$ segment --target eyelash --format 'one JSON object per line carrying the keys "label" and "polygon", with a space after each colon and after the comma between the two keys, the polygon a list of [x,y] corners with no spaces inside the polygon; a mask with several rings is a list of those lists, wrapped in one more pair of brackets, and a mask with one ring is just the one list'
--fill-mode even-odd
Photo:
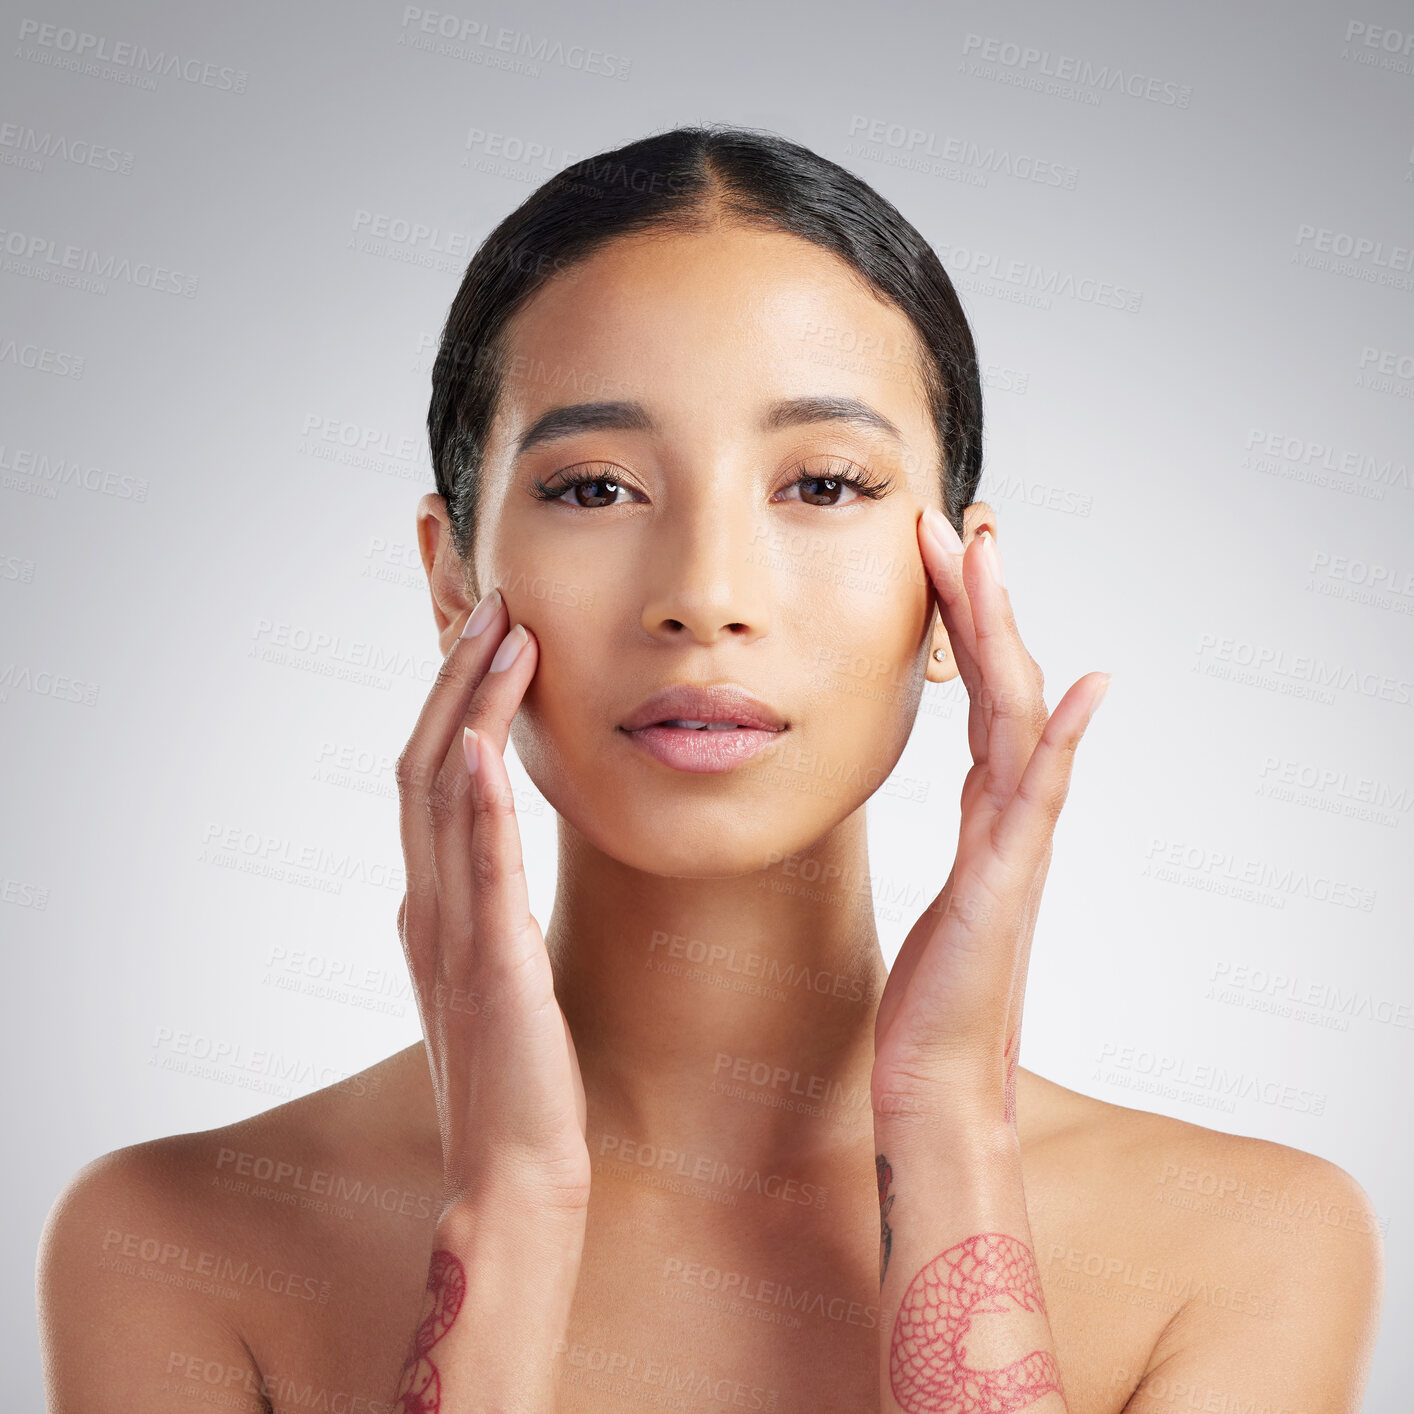
{"label": "eyelash", "polygon": [[[887,493],[892,484],[887,478],[879,479],[866,469],[856,467],[852,473],[840,468],[855,467],[854,463],[833,463],[830,469],[822,472],[812,472],[797,467],[798,474],[787,486],[794,486],[803,481],[833,480],[850,487],[867,499],[877,500]],[[532,493],[539,499],[549,502],[558,501],[578,486],[610,481],[619,486],[624,485],[610,474],[586,472],[551,486],[537,479]],[[580,510],[608,509],[610,507],[574,507]]]}

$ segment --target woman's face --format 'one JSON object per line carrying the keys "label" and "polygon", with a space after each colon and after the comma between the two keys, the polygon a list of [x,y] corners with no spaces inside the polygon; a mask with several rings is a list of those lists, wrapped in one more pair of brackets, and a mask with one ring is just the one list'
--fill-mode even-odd
{"label": "woman's face", "polygon": [[[677,876],[737,875],[806,849],[862,805],[891,771],[906,744],[926,675],[934,614],[915,534],[922,507],[940,504],[939,451],[919,374],[919,344],[908,318],[871,294],[841,259],[791,235],[724,225],[703,234],[622,238],[540,290],[509,328],[508,372],[490,436],[473,558],[479,592],[501,587],[513,622],[524,622],[539,640],[540,662],[511,734],[528,775],[559,814],[597,848],[635,869]],[[731,768],[697,772],[667,763],[623,727],[651,695],[676,684],[741,686],[786,724]],[[667,749],[692,750],[685,728],[656,728]],[[601,408],[544,422],[546,413],[592,403]],[[843,479],[857,477],[878,493],[868,496]]]}

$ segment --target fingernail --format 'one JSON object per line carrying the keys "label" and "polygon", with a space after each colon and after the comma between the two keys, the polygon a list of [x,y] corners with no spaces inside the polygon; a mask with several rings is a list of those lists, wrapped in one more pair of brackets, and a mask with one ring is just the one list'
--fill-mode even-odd
{"label": "fingernail", "polygon": [[523,625],[517,624],[509,632],[498,648],[487,671],[493,673],[505,670],[513,663],[528,640],[528,635]]}
{"label": "fingernail", "polygon": [[995,583],[1004,587],[1005,583],[1004,575],[997,546],[994,538],[988,530],[984,529],[980,534],[983,541],[983,554],[989,572]]}
{"label": "fingernail", "polygon": [[964,547],[955,529],[945,515],[933,507],[925,507],[922,518],[925,526],[936,542],[945,550],[953,554],[961,554]]}
{"label": "fingernail", "polygon": [[502,597],[498,588],[480,601],[468,619],[461,634],[461,638],[473,638],[480,635],[494,618],[502,602]]}
{"label": "fingernail", "polygon": [[1099,696],[1095,701],[1086,720],[1087,727],[1089,722],[1098,710],[1108,692],[1112,676],[1111,674],[1106,674],[1104,684]]}
{"label": "fingernail", "polygon": [[474,776],[477,772],[479,763],[479,743],[478,734],[472,729],[464,727],[463,741],[464,756],[469,774]]}

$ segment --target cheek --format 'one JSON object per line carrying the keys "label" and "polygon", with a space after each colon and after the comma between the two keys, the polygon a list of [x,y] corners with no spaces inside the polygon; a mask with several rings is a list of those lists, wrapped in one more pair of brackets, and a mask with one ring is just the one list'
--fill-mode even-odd
{"label": "cheek", "polygon": [[885,712],[909,700],[909,686],[920,667],[932,606],[925,584],[881,559],[877,571],[865,566],[856,571],[835,571],[827,592],[821,593],[818,579],[814,595],[796,605],[795,622],[803,624],[801,650],[817,684],[828,692],[834,679],[835,691]]}

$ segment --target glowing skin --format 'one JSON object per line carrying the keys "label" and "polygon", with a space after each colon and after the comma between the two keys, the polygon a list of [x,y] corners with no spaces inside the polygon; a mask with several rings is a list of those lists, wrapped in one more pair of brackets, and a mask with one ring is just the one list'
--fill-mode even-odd
{"label": "glowing skin", "polygon": [[[799,1151],[800,1122],[780,1113],[733,1114],[695,1084],[719,1052],[752,1055],[769,1034],[781,1062],[867,1088],[872,1047],[870,1006],[888,977],[872,916],[862,806],[899,761],[925,684],[957,675],[930,652],[947,644],[918,554],[917,521],[924,505],[941,505],[937,439],[913,357],[866,360],[834,354],[843,336],[866,347],[917,352],[908,317],[875,297],[841,259],[785,234],[721,225],[700,234],[620,239],[538,292],[510,325],[508,372],[488,443],[469,585],[449,544],[441,498],[424,497],[419,528],[447,650],[477,595],[501,588],[511,617],[535,635],[539,662],[512,729],[512,744],[531,779],[559,815],[558,894],[546,933],[560,998],[605,1127],[636,1138],[725,1143],[753,1160]],[[696,774],[666,767],[617,729],[651,692],[676,683],[740,683],[789,722],[777,740],[730,770]],[[717,940],[768,951],[777,964],[855,978],[852,1003],[811,997],[795,1005],[684,986],[645,967],[654,936]],[[598,401],[636,402],[658,430],[592,428],[515,453],[520,440],[553,408]],[[771,408],[801,398],[852,399],[876,411],[899,435],[841,420],[763,427]],[[853,886],[823,899],[771,886],[795,855]],[[881,493],[873,498],[816,478],[859,474]],[[995,521],[981,502],[970,509],[966,533]],[[595,483],[548,501],[573,476]]]}
{"label": "glowing skin", "polygon": [[[892,348],[909,339],[907,320],[855,286],[839,260],[795,238],[727,228],[707,236],[617,243],[572,280],[543,289],[514,327],[515,361],[493,437],[474,568],[479,586],[499,585],[541,643],[541,665],[513,730],[513,743],[530,776],[573,829],[599,851],[649,873],[713,877],[760,868],[773,853],[806,849],[852,812],[894,765],[908,737],[930,650],[928,589],[917,566],[914,523],[922,504],[941,504],[932,465],[937,453],[922,394],[893,364],[863,375],[801,358],[811,328],[885,325]],[[670,681],[739,680],[790,720],[780,746],[857,769],[857,784],[833,797],[786,789],[791,769],[771,768],[766,751],[726,779],[698,781],[658,768],[613,731],[617,722],[651,690]],[[516,436],[551,405],[606,398],[642,401],[663,432],[592,432],[535,447],[512,466]],[[833,422],[760,432],[760,413],[774,401],[823,394],[854,396],[905,432],[906,447],[878,432]],[[529,489],[570,467],[622,479],[615,504],[589,509],[535,499]],[[797,465],[819,477],[850,462],[892,487],[877,501],[846,490],[836,506],[809,505],[791,479]],[[889,664],[894,696],[856,693],[833,665],[860,657]],[[516,590],[548,572],[593,608],[563,607]],[[888,565],[884,592],[856,588],[848,568]],[[536,375],[566,364],[588,375],[589,394]]]}

